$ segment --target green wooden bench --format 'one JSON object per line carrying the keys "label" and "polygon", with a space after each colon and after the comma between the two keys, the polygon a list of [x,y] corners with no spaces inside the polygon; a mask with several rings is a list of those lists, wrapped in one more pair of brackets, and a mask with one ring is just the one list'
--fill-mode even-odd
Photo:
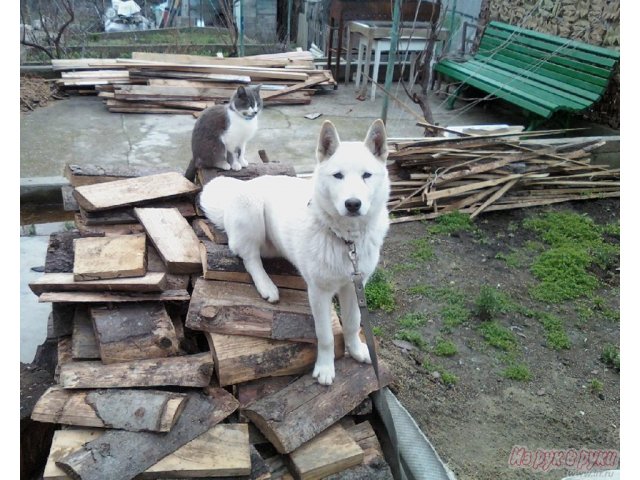
{"label": "green wooden bench", "polygon": [[494,21],[487,25],[477,51],[473,57],[464,61],[445,59],[435,64],[434,71],[460,83],[449,100],[448,107],[453,108],[456,98],[464,88],[471,86],[522,108],[531,118],[527,130],[535,128],[553,117],[567,125],[571,115],[584,111],[600,99],[605,91],[619,58],[619,52]]}

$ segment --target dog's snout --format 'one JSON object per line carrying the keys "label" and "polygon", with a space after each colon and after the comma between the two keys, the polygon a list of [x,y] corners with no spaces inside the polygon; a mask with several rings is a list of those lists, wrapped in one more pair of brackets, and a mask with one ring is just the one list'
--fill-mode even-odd
{"label": "dog's snout", "polygon": [[362,203],[358,198],[350,198],[345,201],[345,207],[349,213],[357,213],[361,207]]}

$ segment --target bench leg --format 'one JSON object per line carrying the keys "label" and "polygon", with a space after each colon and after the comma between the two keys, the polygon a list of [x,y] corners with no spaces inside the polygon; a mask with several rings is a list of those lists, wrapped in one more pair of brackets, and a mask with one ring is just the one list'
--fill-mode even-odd
{"label": "bench leg", "polygon": [[449,98],[446,104],[446,110],[450,110],[454,109],[456,99],[457,99],[463,88],[463,85],[459,85],[454,91]]}

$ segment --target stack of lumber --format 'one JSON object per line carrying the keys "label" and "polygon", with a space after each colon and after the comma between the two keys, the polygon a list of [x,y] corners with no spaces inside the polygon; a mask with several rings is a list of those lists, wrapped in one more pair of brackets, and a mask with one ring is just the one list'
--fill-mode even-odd
{"label": "stack of lumber", "polygon": [[[50,235],[43,276],[29,284],[41,302],[52,302],[47,337],[58,339],[57,383],[41,395],[32,412],[32,420],[61,425],[53,440],[43,478],[121,479],[144,478],[335,479],[391,479],[392,475],[371,422],[375,419],[369,395],[390,381],[386,371],[379,382],[371,366],[361,364],[345,356],[340,317],[333,311],[333,327],[336,352],[336,379],[331,387],[319,385],[311,375],[316,355],[315,332],[305,284],[292,265],[280,258],[265,265],[281,292],[278,305],[261,300],[240,260],[229,252],[226,235],[197,213],[196,194],[200,187],[173,171],[148,173],[137,169],[68,165],[66,172],[72,188],[65,208],[77,210],[77,229]],[[278,170],[293,175],[293,167],[267,164],[224,174],[244,176]],[[206,181],[221,172],[199,170],[197,179]]]}
{"label": "stack of lumber", "polygon": [[131,59],[96,59],[52,60],[54,71],[60,71],[61,77],[56,83],[61,87],[84,93],[96,93],[104,100],[109,111],[125,113],[183,113],[190,114],[201,111],[211,105],[228,102],[239,85],[262,84],[261,95],[265,105],[288,104],[309,104],[317,86],[336,85],[330,70],[316,70],[310,51],[293,52],[229,58],[157,53],[134,52]]}
{"label": "stack of lumber", "polygon": [[620,169],[591,164],[591,152],[606,142],[595,140],[537,141],[527,143],[523,137],[546,136],[564,131],[543,131],[515,134],[471,136],[451,138],[434,137],[421,140],[399,141],[390,140],[389,169],[392,185],[389,207],[394,223],[430,219],[455,211],[469,214],[473,218],[483,212],[547,205],[561,202],[620,196]]}

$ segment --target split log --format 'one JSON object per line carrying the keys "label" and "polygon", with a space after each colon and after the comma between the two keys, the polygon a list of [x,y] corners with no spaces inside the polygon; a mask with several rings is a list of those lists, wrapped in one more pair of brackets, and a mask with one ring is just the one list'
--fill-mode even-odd
{"label": "split log", "polygon": [[61,365],[59,377],[59,384],[64,388],[115,388],[138,387],[174,386],[191,387],[206,387],[210,382],[214,367],[210,351],[197,354],[166,358],[141,360],[105,365],[98,361],[67,362]]}
{"label": "split log", "polygon": [[[242,413],[250,419],[270,441],[280,453],[290,453],[342,418],[372,392],[379,388],[378,381],[371,365],[359,363],[350,358],[343,358],[335,362],[336,377],[331,388],[318,384],[311,374],[307,374],[278,392],[255,402],[246,408],[242,409]],[[388,377],[384,376],[383,384],[388,383]]]}
{"label": "split log", "polygon": [[69,303],[97,303],[120,302],[135,302],[156,301],[160,302],[173,301],[189,301],[190,297],[189,293],[185,290],[167,290],[157,293],[108,292],[45,292],[39,295],[39,302],[44,303],[48,302]]}
{"label": "split log", "polygon": [[299,376],[291,375],[289,376],[271,377],[267,377],[242,383],[236,385],[236,396],[240,404],[240,408],[245,408],[252,403],[264,397],[268,396],[277,392],[299,378]]}
{"label": "split log", "polygon": [[79,305],[76,309],[73,323],[72,346],[72,358],[75,360],[89,360],[100,359],[100,353],[91,318],[87,307],[83,305]]}
{"label": "split log", "polygon": [[[68,232],[56,232],[51,234],[49,238],[45,260],[45,273],[68,273],[73,272],[74,260],[74,241],[79,238],[83,237],[82,232],[70,231]],[[103,237],[104,234],[93,234],[85,236],[89,237]]]}
{"label": "split log", "polygon": [[[269,376],[285,376],[303,373],[309,370],[314,364],[316,359],[317,347],[309,343],[273,340],[249,336],[220,334],[204,332],[209,343],[214,359],[216,374],[221,386],[231,385]],[[344,340],[341,333],[337,333],[334,327],[334,339],[335,355],[337,359],[344,355]]]}
{"label": "split log", "polygon": [[146,238],[143,234],[122,236],[78,238],[74,242],[74,258],[73,277],[75,281],[94,280],[142,276],[146,274]]}
{"label": "split log", "polygon": [[202,266],[199,249],[199,241],[192,228],[176,208],[135,208],[134,211],[167,267],[167,272],[180,274],[202,272]]}
{"label": "split log", "polygon": [[77,187],[74,193],[79,205],[87,211],[98,211],[138,204],[149,201],[195,194],[200,189],[178,172],[170,172],[166,173],[126,179],[110,182]]}
{"label": "split log", "polygon": [[64,365],[73,362],[72,349],[72,341],[71,336],[66,336],[58,338],[57,347],[57,363],[54,372],[54,380],[59,383],[59,379],[61,370]]}
{"label": "split log", "polygon": [[[204,278],[210,280],[220,280],[253,284],[252,278],[245,268],[242,259],[232,253],[228,246],[215,244],[209,240],[201,239],[199,248]],[[266,258],[262,260],[265,270],[276,286],[301,290],[306,290],[306,283],[297,270],[290,262],[282,258]]]}
{"label": "split log", "polygon": [[219,245],[228,245],[228,238],[226,232],[223,231],[215,227],[212,222],[205,218],[195,218],[192,223],[192,227],[197,236],[201,239],[207,239],[213,243]]}
{"label": "split log", "polygon": [[114,389],[104,390],[78,391],[64,389],[58,386],[53,386],[42,395],[35,406],[31,418],[36,421],[88,427],[113,428],[136,432],[142,431],[169,432],[185,406],[186,394],[149,390]]}
{"label": "split log", "polygon": [[[56,465],[72,477],[87,480],[100,480],[106,478],[130,479],[143,472],[162,459],[213,427],[236,410],[238,404],[232,395],[221,389],[211,389],[209,395],[190,393],[185,408],[172,429],[167,433],[133,432],[110,430],[98,438],[87,443],[78,451],[65,456],[56,461]],[[132,455],[132,452],[144,452],[144,455]]]}
{"label": "split log", "polygon": [[155,303],[132,304],[116,305],[111,308],[103,307],[96,307],[90,308],[90,315],[93,323],[102,362],[106,364],[156,358],[172,357],[180,354],[179,345],[174,326],[163,304]]}
{"label": "split log", "polygon": [[58,338],[64,336],[71,335],[73,331],[73,322],[75,314],[76,306],[60,303],[53,303],[51,313],[49,317],[50,322],[48,323],[47,330],[47,338]]}
{"label": "split log", "polygon": [[345,430],[340,424],[335,424],[311,440],[295,450],[289,456],[291,465],[295,478],[299,480],[319,480],[329,475],[335,474],[362,463],[365,454],[362,449]]}
{"label": "split log", "polygon": [[134,224],[100,225],[87,225],[85,220],[78,212],[74,217],[74,224],[82,236],[104,236],[125,235],[141,233],[145,232],[144,228],[138,223]]}
{"label": "split log", "polygon": [[37,296],[44,292],[58,292],[62,291],[77,292],[81,291],[94,292],[108,291],[117,292],[162,292],[167,286],[167,274],[160,272],[149,272],[142,276],[99,280],[75,281],[73,273],[46,273],[28,284],[30,288]]}
{"label": "split log", "polygon": [[307,294],[305,291],[280,288],[280,301],[276,305],[263,300],[253,285],[239,283],[212,281],[199,278],[193,291],[185,325],[192,329],[222,334],[255,336],[277,340],[286,340],[316,343],[315,326]]}

